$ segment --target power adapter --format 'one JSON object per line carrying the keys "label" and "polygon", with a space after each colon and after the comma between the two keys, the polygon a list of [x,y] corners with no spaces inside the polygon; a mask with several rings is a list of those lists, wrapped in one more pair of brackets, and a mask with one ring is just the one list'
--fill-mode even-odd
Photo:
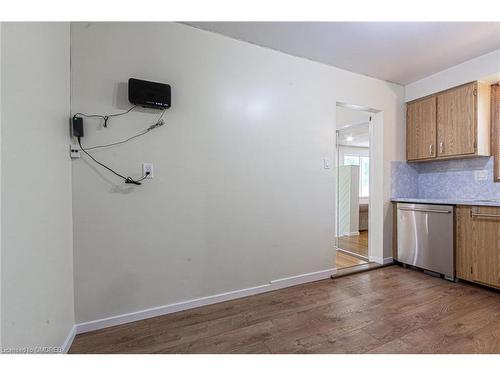
{"label": "power adapter", "polygon": [[71,133],[73,137],[79,138],[84,136],[83,123],[83,119],[84,118],[75,116],[72,118],[71,125]]}

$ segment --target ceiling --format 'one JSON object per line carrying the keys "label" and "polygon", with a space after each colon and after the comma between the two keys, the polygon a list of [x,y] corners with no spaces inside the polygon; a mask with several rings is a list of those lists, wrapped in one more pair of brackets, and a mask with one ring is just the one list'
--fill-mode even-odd
{"label": "ceiling", "polygon": [[369,122],[371,119],[372,113],[366,111],[354,109],[338,105],[336,106],[336,125],[338,132],[338,143],[343,146],[362,147],[369,147]]}
{"label": "ceiling", "polygon": [[316,61],[361,74],[400,84],[407,84],[468,60],[500,48],[500,22],[187,22],[189,25],[252,43]]}
{"label": "ceiling", "polygon": [[369,122],[373,113],[366,111],[355,109],[338,104],[337,103],[336,110],[336,127],[338,130],[355,125],[362,123],[366,123]]}
{"label": "ceiling", "polygon": [[350,127],[350,128],[339,131],[338,135],[338,139],[339,145],[345,146],[360,147],[369,147],[369,124],[367,123],[362,124]]}

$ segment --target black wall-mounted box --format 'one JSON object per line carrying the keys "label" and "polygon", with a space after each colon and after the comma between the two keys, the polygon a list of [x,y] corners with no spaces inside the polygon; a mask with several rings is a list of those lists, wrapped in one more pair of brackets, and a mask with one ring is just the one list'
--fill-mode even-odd
{"label": "black wall-mounted box", "polygon": [[128,82],[128,98],[131,104],[149,108],[163,109],[170,108],[171,104],[171,89],[170,85],[161,83],[153,82],[130,78]]}
{"label": "black wall-mounted box", "polygon": [[82,117],[78,117],[74,116],[72,119],[71,124],[71,132],[72,136],[79,138],[84,136],[83,124],[83,120]]}

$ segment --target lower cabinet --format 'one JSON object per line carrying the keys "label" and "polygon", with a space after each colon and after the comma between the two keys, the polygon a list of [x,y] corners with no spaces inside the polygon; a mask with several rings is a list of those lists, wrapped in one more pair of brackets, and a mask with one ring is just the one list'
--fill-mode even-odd
{"label": "lower cabinet", "polygon": [[500,288],[500,207],[457,206],[456,211],[456,272],[458,278],[480,283],[498,288]]}

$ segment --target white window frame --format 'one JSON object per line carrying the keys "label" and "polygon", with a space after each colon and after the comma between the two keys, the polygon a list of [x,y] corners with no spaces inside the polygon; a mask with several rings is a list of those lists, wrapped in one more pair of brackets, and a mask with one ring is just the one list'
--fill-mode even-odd
{"label": "white window frame", "polygon": [[358,159],[358,164],[356,164],[360,167],[359,180],[359,197],[362,198],[369,198],[370,185],[370,181],[368,181],[368,185],[366,190],[368,191],[368,195],[362,195],[363,188],[362,181],[362,173],[361,168],[362,170],[361,159],[363,158],[368,159],[368,175],[370,175],[370,158],[369,156],[357,155],[350,153],[345,153],[343,156],[343,165],[346,165],[346,157],[349,157]]}

